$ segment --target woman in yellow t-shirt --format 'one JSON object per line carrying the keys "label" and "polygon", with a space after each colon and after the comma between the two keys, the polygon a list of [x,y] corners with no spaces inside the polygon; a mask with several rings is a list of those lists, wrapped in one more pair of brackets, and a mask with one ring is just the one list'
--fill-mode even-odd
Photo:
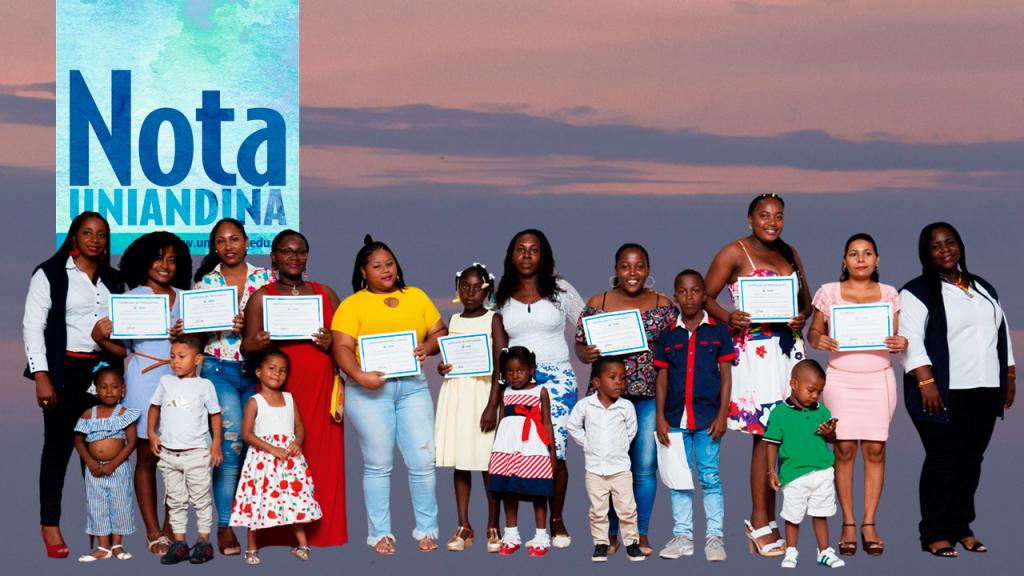
{"label": "woman in yellow t-shirt", "polygon": [[417,344],[414,353],[419,363],[439,352],[438,338],[447,334],[447,329],[433,303],[422,290],[406,285],[402,271],[392,251],[383,242],[375,242],[368,234],[357,255],[353,272],[353,294],[340,303],[332,322],[334,359],[349,378],[346,384],[346,412],[359,437],[364,463],[363,488],[367,511],[368,529],[367,545],[374,546],[377,554],[393,554],[395,550],[390,521],[390,476],[396,442],[407,467],[416,526],[413,532],[421,551],[428,552],[437,549],[438,528],[435,483],[434,406],[422,370],[414,375],[388,378],[380,371],[364,371],[356,351],[359,337],[407,331],[415,331]]}

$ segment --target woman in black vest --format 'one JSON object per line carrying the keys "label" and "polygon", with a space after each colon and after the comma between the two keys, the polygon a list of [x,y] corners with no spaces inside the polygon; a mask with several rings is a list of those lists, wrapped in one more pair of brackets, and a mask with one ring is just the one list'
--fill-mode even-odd
{"label": "woman in black vest", "polygon": [[997,417],[1012,405],[1015,393],[1015,370],[1007,323],[995,289],[989,283],[967,270],[964,244],[953,226],[939,221],[925,227],[920,234],[918,250],[923,274],[907,283],[901,291],[900,335],[906,337],[904,392],[905,403],[926,451],[920,479],[921,518],[919,529],[922,549],[939,557],[955,557],[957,542],[970,552],[987,552],[987,548],[973,535],[970,525],[975,518],[974,496],[980,479],[981,463]]}
{"label": "woman in black vest", "polygon": [[87,393],[93,369],[102,359],[119,366],[120,359],[106,356],[91,337],[96,321],[108,316],[109,294],[123,292],[123,285],[116,270],[110,267],[108,223],[97,212],[83,212],[72,221],[66,239],[55,254],[36,268],[31,279],[23,321],[23,335],[28,363],[24,375],[34,380],[38,405],[43,409],[44,439],[39,478],[41,530],[48,557],[63,558],[69,554],[60,530],[61,500],[67,464],[74,449],[74,426],[83,411],[95,404],[95,397]]}

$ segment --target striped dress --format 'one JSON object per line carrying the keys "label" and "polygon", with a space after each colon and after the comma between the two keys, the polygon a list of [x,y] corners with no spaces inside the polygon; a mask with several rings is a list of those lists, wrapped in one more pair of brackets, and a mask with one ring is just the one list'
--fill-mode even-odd
{"label": "striped dress", "polygon": [[553,471],[550,453],[551,440],[543,425],[541,395],[542,387],[535,384],[534,388],[516,390],[508,387],[504,392],[502,417],[496,432],[488,469],[490,475],[489,490],[499,494],[514,494],[549,497],[553,495]]}
{"label": "striped dress", "polygon": [[[105,536],[113,534],[128,535],[135,531],[134,513],[133,468],[126,459],[110,475],[96,478],[91,473],[85,472],[85,483],[87,507],[87,522],[86,533],[95,536]],[[134,424],[141,414],[138,410],[126,408],[119,403],[108,418],[97,418],[97,408],[93,406],[90,419],[81,418],[76,422],[75,432],[84,435],[87,443],[109,438],[126,439],[125,428]]]}

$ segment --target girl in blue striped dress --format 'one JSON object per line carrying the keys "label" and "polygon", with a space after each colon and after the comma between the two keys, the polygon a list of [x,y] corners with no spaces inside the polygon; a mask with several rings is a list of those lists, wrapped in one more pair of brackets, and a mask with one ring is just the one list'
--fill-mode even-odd
{"label": "girl in blue striped dress", "polygon": [[493,445],[489,467],[489,489],[495,497],[504,501],[507,522],[499,551],[499,555],[512,555],[522,546],[517,520],[519,500],[532,500],[537,530],[535,537],[525,544],[530,556],[545,556],[552,544],[546,529],[547,499],[553,495],[553,472],[555,458],[549,396],[546,389],[538,386],[535,380],[536,360],[535,354],[523,346],[514,346],[502,352],[499,359],[499,370],[506,388],[502,397],[500,420]]}
{"label": "girl in blue striped dress", "polygon": [[86,531],[91,538],[98,537],[98,546],[92,553],[78,557],[79,562],[91,562],[112,558],[125,561],[133,556],[121,545],[123,536],[134,532],[134,501],[132,468],[125,463],[136,445],[136,429],[134,424],[140,415],[139,411],[120,405],[125,393],[125,385],[120,371],[105,363],[100,363],[94,373],[95,391],[99,404],[83,412],[75,427],[75,446],[89,473],[85,475],[85,483],[88,515]]}

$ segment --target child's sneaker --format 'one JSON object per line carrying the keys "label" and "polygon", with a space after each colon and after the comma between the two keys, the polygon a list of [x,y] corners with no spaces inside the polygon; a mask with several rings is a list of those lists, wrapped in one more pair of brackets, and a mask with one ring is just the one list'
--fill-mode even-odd
{"label": "child's sneaker", "polygon": [[706,560],[711,561],[725,561],[727,558],[722,537],[718,536],[711,536],[706,539],[704,550]]}
{"label": "child's sneaker", "polygon": [[676,536],[666,544],[666,545],[659,553],[660,557],[666,559],[676,559],[682,556],[689,556],[694,554],[694,546],[692,541],[689,537],[683,536]]}
{"label": "child's sneaker", "polygon": [[837,568],[845,566],[845,562],[837,556],[833,548],[829,547],[819,552],[817,559],[817,564],[831,568]]}
{"label": "child's sneaker", "polygon": [[609,545],[605,544],[596,544],[594,550],[592,557],[592,562],[606,562],[608,558],[608,553]]}
{"label": "child's sneaker", "polygon": [[640,548],[639,542],[634,541],[634,542],[626,547],[626,551],[629,561],[633,562],[642,561],[646,559],[646,557],[643,552]]}
{"label": "child's sneaker", "polygon": [[798,563],[798,550],[794,547],[787,547],[785,553],[784,559],[781,563],[781,568],[796,568]]}
{"label": "child's sneaker", "polygon": [[189,562],[193,564],[201,564],[209,561],[214,558],[214,553],[213,548],[209,541],[205,540],[198,540],[193,547],[190,555]]}
{"label": "child's sneaker", "polygon": [[160,563],[166,565],[172,565],[189,559],[189,546],[184,542],[178,541],[174,541],[164,555],[160,559]]}

